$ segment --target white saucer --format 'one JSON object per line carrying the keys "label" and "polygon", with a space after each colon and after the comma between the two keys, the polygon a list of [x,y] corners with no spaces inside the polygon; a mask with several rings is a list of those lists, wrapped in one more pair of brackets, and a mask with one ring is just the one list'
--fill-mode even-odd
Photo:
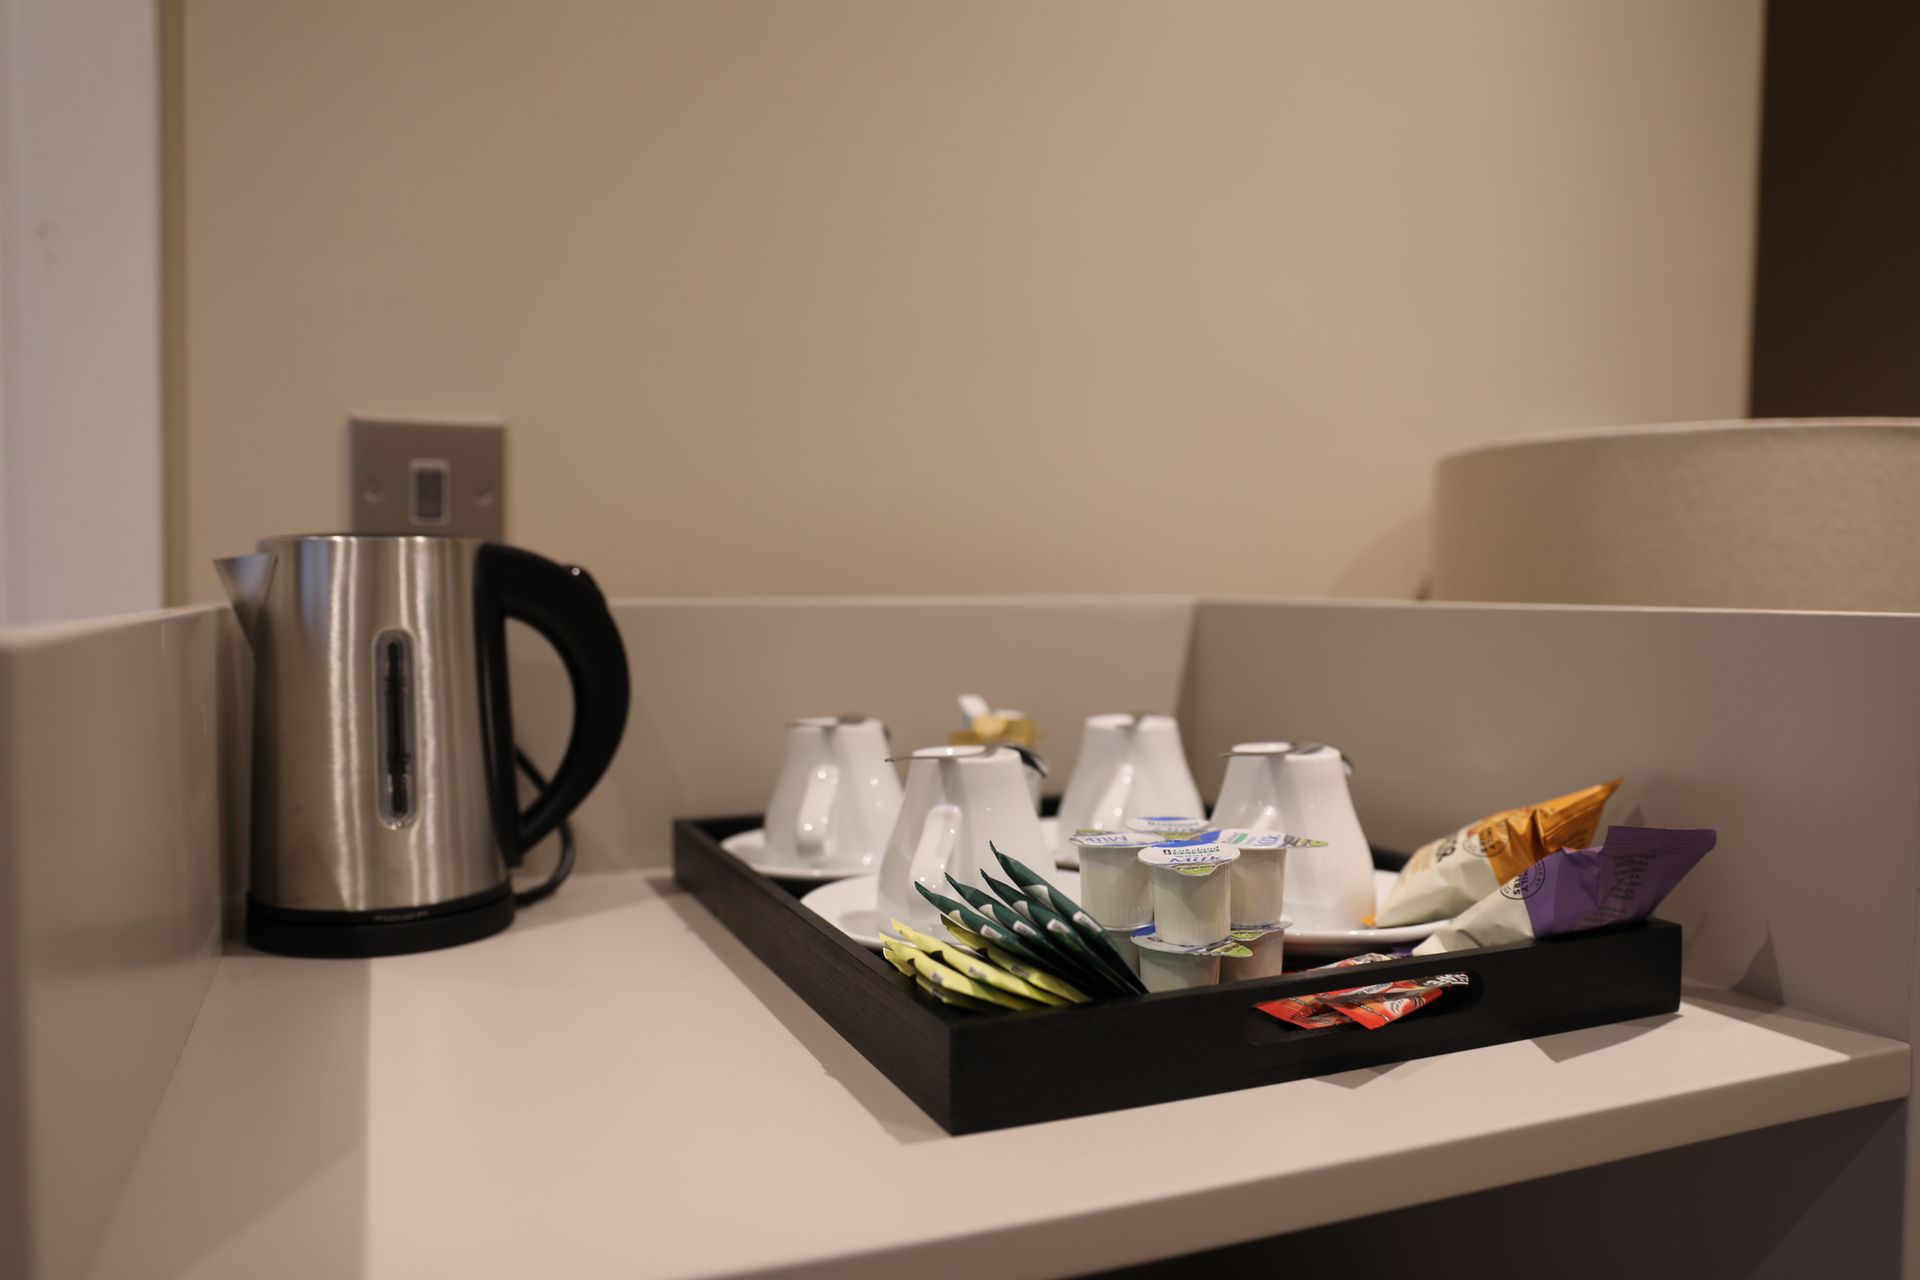
{"label": "white saucer", "polygon": [[816,864],[780,861],[769,856],[766,846],[764,829],[754,828],[721,840],[721,847],[727,852],[740,858],[755,870],[771,878],[794,881],[819,882],[839,881],[854,876],[873,874],[877,870],[878,856],[871,867],[825,868]]}
{"label": "white saucer", "polygon": [[[1389,928],[1339,927],[1316,926],[1312,922],[1298,923],[1287,931],[1284,944],[1289,954],[1341,957],[1423,941],[1452,921],[1441,920]],[[1382,902],[1397,878],[1396,873],[1375,869],[1376,902]]]}
{"label": "white saucer", "polygon": [[[815,864],[780,861],[769,856],[766,848],[764,828],[755,828],[735,834],[720,842],[723,849],[746,862],[753,869],[770,878],[793,881],[821,883],[841,881],[853,877],[878,874],[878,856],[872,866],[853,868],[824,868]],[[1057,836],[1057,819],[1048,817],[1039,819],[1044,845],[1051,846]]]}
{"label": "white saucer", "polygon": [[[878,874],[867,874],[837,881],[812,890],[801,899],[801,904],[819,914],[856,941],[874,950],[881,949],[880,929],[884,926],[878,911]],[[1067,895],[1077,899],[1080,889],[1078,873],[1060,872],[1049,877],[1049,881]]]}

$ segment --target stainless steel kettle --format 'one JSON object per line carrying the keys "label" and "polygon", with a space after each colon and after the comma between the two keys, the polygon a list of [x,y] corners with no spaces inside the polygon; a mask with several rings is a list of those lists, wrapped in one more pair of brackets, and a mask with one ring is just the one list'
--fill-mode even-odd
{"label": "stainless steel kettle", "polygon": [[[631,692],[624,648],[603,596],[587,573],[502,544],[443,537],[325,535],[263,539],[256,553],[216,562],[254,656],[253,807],[246,937],[259,949],[306,956],[367,956],[423,950],[484,937],[510,924],[516,905],[508,870],[580,804],[611,763],[625,725]],[[552,777],[524,812],[518,803],[506,647],[506,620],[526,622],[559,651],[575,702],[571,738]]]}

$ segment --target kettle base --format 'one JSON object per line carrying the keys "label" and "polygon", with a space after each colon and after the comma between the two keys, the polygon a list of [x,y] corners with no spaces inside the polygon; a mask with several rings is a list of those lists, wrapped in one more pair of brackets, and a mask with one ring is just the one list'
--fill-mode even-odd
{"label": "kettle base", "polygon": [[433,906],[361,912],[297,910],[262,904],[249,895],[246,906],[245,939],[248,945],[265,952],[305,958],[363,958],[414,953],[454,946],[484,938],[508,928],[514,917],[514,899],[509,883],[494,890]]}

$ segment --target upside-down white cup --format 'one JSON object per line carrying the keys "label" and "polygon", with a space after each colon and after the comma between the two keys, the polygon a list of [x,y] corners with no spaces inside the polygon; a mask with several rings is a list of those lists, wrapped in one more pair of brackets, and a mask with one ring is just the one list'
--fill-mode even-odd
{"label": "upside-down white cup", "polygon": [[1326,841],[1325,847],[1290,849],[1285,862],[1285,912],[1299,928],[1351,929],[1375,912],[1372,855],[1351,800],[1346,762],[1335,747],[1270,742],[1239,744],[1233,749],[1213,817],[1215,826],[1262,832],[1294,832]]}
{"label": "upside-down white cup", "polygon": [[788,724],[786,757],[764,820],[766,847],[773,859],[842,870],[851,875],[877,866],[899,813],[903,792],[895,766],[889,762],[885,727],[877,718],[849,717],[809,717]]}
{"label": "upside-down white cup", "polygon": [[997,869],[988,846],[1028,863],[1042,862],[1043,838],[1027,788],[1026,767],[1019,752],[1000,746],[944,746],[919,749],[909,759],[906,794],[880,867],[878,893],[879,914],[882,921],[897,918],[924,931],[940,934],[937,910],[912,887],[918,882],[949,897],[956,896],[944,878],[948,872],[964,883],[985,889],[980,871]]}
{"label": "upside-down white cup", "polygon": [[1268,830],[1290,830],[1286,816],[1278,808],[1278,773],[1285,756],[1296,748],[1289,740],[1236,743],[1227,755],[1227,763],[1211,818],[1212,825],[1223,829]]}
{"label": "upside-down white cup", "polygon": [[1197,814],[1204,811],[1184,753],[1176,718],[1162,714],[1123,713],[1090,716],[1085,723],[1080,753],[1058,809],[1060,840],[1055,852],[1060,866],[1078,867],[1077,852],[1070,839],[1078,831],[1125,831],[1128,820],[1150,814]]}
{"label": "upside-down white cup", "polygon": [[1341,752],[1327,745],[1296,749],[1285,758],[1280,770],[1279,808],[1291,825],[1283,829],[1325,841],[1325,847],[1296,847],[1287,852],[1285,913],[1301,929],[1317,923],[1324,927],[1353,928],[1376,910],[1372,855],[1350,796],[1346,764]]}

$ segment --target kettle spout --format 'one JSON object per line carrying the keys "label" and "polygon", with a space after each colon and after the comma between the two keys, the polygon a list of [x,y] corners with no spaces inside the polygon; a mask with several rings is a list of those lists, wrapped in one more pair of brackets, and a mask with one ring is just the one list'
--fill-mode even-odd
{"label": "kettle spout", "polygon": [[215,565],[240,625],[250,645],[256,641],[256,627],[274,572],[276,557],[273,553],[259,552],[216,560]]}

